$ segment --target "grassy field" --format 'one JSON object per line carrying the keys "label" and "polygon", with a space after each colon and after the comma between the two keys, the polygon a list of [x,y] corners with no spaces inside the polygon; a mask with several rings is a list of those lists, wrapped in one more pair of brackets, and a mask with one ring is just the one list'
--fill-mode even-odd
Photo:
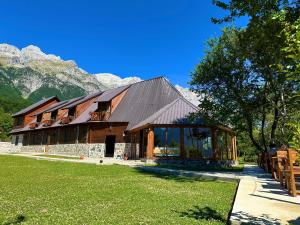
{"label": "grassy field", "polygon": [[237,184],[232,182],[224,182],[167,176],[161,176],[154,174],[146,174],[136,169],[123,166],[112,165],[112,166],[82,164],[66,162],[58,162],[39,160],[16,156],[0,156],[0,224],[111,224],[188,224],[225,224],[231,208]]}

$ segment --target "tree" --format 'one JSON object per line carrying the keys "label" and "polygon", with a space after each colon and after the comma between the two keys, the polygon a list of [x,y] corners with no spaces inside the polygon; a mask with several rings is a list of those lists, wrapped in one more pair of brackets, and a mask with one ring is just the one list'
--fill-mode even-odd
{"label": "tree", "polygon": [[[289,78],[286,70],[279,69],[279,65],[290,69],[289,74],[297,64],[296,60],[291,60],[283,50],[288,47],[288,35],[283,34],[287,23],[294,24],[299,17],[299,11],[295,4],[284,1],[241,1],[233,0],[228,3],[224,3],[220,1],[213,1],[218,6],[229,11],[229,16],[219,19],[213,19],[214,22],[220,22],[229,21],[241,16],[249,16],[249,22],[245,29],[231,28],[226,28],[221,37],[213,39],[208,42],[209,48],[205,56],[193,73],[191,82],[193,90],[206,96],[204,100],[200,105],[200,115],[213,122],[229,124],[238,132],[246,132],[254,146],[261,151],[267,151],[268,147],[277,144],[287,142],[288,133],[285,128],[288,121],[298,106],[294,100],[294,95],[299,89],[299,81]],[[285,17],[277,17],[278,13],[284,13]]]}

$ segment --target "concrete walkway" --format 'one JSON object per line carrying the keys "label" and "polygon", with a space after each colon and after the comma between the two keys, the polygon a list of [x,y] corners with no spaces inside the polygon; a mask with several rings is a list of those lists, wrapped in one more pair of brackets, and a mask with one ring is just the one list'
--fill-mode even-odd
{"label": "concrete walkway", "polygon": [[246,223],[255,224],[300,224],[300,196],[295,197],[291,197],[284,188],[282,188],[278,182],[271,178],[271,175],[266,173],[260,168],[256,166],[246,165],[244,171],[241,177],[239,185],[230,220],[232,224],[242,224]]}

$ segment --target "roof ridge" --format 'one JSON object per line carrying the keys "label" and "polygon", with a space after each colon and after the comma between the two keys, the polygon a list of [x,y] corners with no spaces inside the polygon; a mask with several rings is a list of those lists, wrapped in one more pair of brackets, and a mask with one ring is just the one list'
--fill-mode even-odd
{"label": "roof ridge", "polygon": [[161,75],[161,76],[156,77],[145,80],[142,80],[138,82],[134,83],[130,84],[132,85],[134,85],[144,82],[151,81],[152,80],[164,78],[165,80],[165,77]]}
{"label": "roof ridge", "polygon": [[181,96],[184,97],[178,89],[167,79],[163,76],[161,77],[164,78],[164,79],[171,87],[172,88]]}
{"label": "roof ridge", "polygon": [[181,98],[187,103],[194,108],[194,109],[199,110],[199,107],[198,107],[188,100],[183,96]]}

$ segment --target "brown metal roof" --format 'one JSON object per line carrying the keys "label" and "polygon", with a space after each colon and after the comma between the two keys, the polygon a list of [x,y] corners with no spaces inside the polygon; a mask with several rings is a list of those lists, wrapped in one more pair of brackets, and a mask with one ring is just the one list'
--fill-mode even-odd
{"label": "brown metal roof", "polygon": [[82,98],[77,101],[76,101],[71,104],[66,105],[68,106],[62,107],[62,109],[67,108],[71,108],[76,106],[91,99],[96,97],[102,94],[104,92],[102,91],[94,93],[93,93]]}
{"label": "brown metal roof", "polygon": [[131,130],[139,128],[149,124],[164,124],[166,125],[179,123],[183,121],[184,120],[186,120],[191,113],[197,112],[198,108],[194,105],[182,97],[180,97],[175,100],[147,118],[131,128]]}
{"label": "brown metal roof", "polygon": [[160,77],[149,80],[143,81],[133,84],[128,88],[127,92],[116,109],[113,113],[107,122],[129,122],[127,129],[130,129],[142,121],[146,119],[164,107],[172,102],[176,99],[182,96],[176,88],[172,85],[163,77]]}
{"label": "brown metal roof", "polygon": [[59,99],[55,96],[50,97],[45,99],[43,99],[31,105],[12,115],[13,117],[23,115],[32,111],[33,111],[41,105],[42,105],[48,102],[49,101],[50,101],[55,99],[59,101]]}
{"label": "brown metal roof", "polygon": [[89,121],[91,117],[90,113],[96,111],[98,107],[98,103],[94,103],[92,104],[83,112],[69,124],[77,124],[84,123]]}
{"label": "brown metal roof", "polygon": [[79,101],[79,100],[84,98],[84,96],[80,96],[82,97],[79,97],[68,100],[61,102],[63,104],[57,105],[46,110],[45,112],[52,112],[67,106],[70,104],[75,103],[73,102]]}
{"label": "brown metal roof", "polygon": [[125,85],[127,86],[122,86],[117,88],[111,89],[105,91],[97,98],[96,102],[105,102],[109,101],[118,95],[122,92],[130,87],[130,85]]}

